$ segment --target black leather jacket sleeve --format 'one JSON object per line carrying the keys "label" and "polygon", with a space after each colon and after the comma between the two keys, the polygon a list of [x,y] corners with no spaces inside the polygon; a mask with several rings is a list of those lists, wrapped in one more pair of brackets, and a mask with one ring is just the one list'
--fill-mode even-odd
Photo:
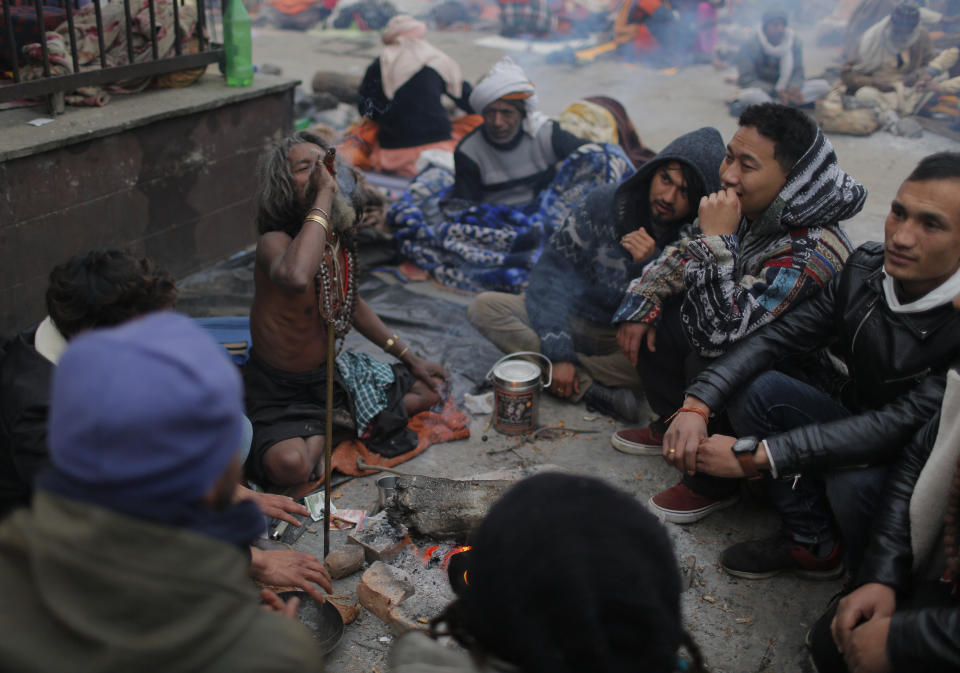
{"label": "black leather jacket sleeve", "polygon": [[945,385],[945,377],[941,375],[928,375],[911,390],[883,406],[831,422],[804,426],[767,438],[769,452],[780,473],[785,474],[807,471],[821,471],[867,463],[873,464],[887,462],[894,458],[922,425],[935,415],[941,404]]}
{"label": "black leather jacket sleeve", "polygon": [[920,430],[889,471],[885,484],[883,504],[874,518],[871,539],[857,578],[860,584],[875,582],[900,590],[907,586],[911,576],[913,560],[910,520],[910,502],[916,482],[934,446],[940,423],[940,413],[936,413]]}
{"label": "black leather jacket sleeve", "polygon": [[[868,463],[888,462],[907,444],[920,427],[936,413],[941,404],[945,383],[944,375],[928,375],[922,381],[884,405],[829,423],[808,425],[766,438],[769,451],[779,473],[783,475]],[[838,325],[844,320],[842,304],[837,298],[843,275],[837,275],[827,284],[821,293],[801,303],[777,320],[761,329],[737,345],[694,378],[686,392],[706,403],[712,411],[718,411],[735,394],[757,376],[787,357],[811,352],[835,341]]]}
{"label": "black leather jacket sleeve", "polygon": [[[920,430],[892,468],[886,481],[884,501],[874,521],[871,541],[858,574],[858,583],[878,582],[894,588],[900,593],[911,581],[913,560],[910,519],[910,502],[917,480],[934,447],[939,429],[941,414],[937,413]],[[892,618],[887,644],[888,655],[896,671],[956,671],[960,666],[960,601],[956,606],[932,608],[908,609],[896,612]]]}
{"label": "black leather jacket sleeve", "polygon": [[887,643],[888,655],[895,671],[922,671],[926,673],[954,672],[960,669],[960,603],[955,606],[910,610],[896,612],[892,618]]}

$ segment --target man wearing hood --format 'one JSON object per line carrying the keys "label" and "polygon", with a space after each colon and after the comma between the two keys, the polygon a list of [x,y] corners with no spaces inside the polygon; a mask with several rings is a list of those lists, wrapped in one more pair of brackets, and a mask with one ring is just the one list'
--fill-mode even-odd
{"label": "man wearing hood", "polygon": [[678,239],[692,235],[695,206],[702,196],[719,188],[718,168],[725,150],[718,130],[705,127],[676,139],[623,183],[597,187],[574,211],[551,238],[543,255],[533,268],[527,293],[520,295],[490,291],[477,296],[468,309],[469,320],[486,337],[506,353],[526,350],[543,352],[553,363],[552,392],[575,403],[582,399],[599,410],[635,422],[639,408],[633,392],[641,387],[636,370],[616,347],[616,328],[609,324],[631,279],[639,274],[645,264]]}
{"label": "man wearing hood", "polygon": [[[265,519],[253,502],[232,502],[240,470],[239,446],[243,429],[243,390],[239,373],[222,348],[188,317],[163,311],[113,328],[87,331],[70,342],[53,375],[49,431],[50,466],[38,476],[32,508],[17,510],[0,525],[0,586],[5,608],[0,614],[0,658],[6,671],[155,671],[320,671],[322,657],[309,632],[294,620],[264,611],[249,576],[247,547],[265,528]],[[265,591],[260,594],[273,608],[293,617],[296,601],[285,606],[275,594]]]}
{"label": "man wearing hood", "polygon": [[763,13],[761,27],[741,46],[737,58],[738,77],[737,84],[743,89],[730,107],[737,113],[752,104],[776,101],[793,105],[809,104],[827,95],[831,89],[829,83],[822,79],[805,81],[801,40],[788,25],[788,13],[783,7],[774,6]]}
{"label": "man wearing hood", "polygon": [[565,131],[554,121],[536,109],[535,88],[522,69],[507,56],[495,64],[470,94],[469,105],[483,116],[483,124],[462,139],[454,152],[455,180],[450,197],[478,203],[520,206],[531,203],[551,182],[556,173],[556,165],[586,141]]}
{"label": "man wearing hood", "polygon": [[[936,414],[943,398],[947,370],[960,354],[960,317],[951,305],[960,287],[960,153],[943,152],[923,159],[900,186],[885,222],[884,243],[868,243],[855,250],[842,271],[820,293],[737,346],[698,375],[688,387],[682,408],[695,411],[678,415],[664,438],[664,451],[685,471],[725,477],[761,477],[782,520],[783,528],[772,537],[735,544],[723,552],[720,561],[727,573],[751,579],[767,578],[785,570],[813,579],[837,578],[844,570],[840,539],[846,544],[846,570],[854,577],[862,560],[870,525],[882,497],[888,464],[899,456],[916,432]],[[828,346],[848,375],[829,390],[809,384],[770,367],[788,357]],[[735,436],[707,436],[705,417],[725,406]]]}
{"label": "man wearing hood", "polygon": [[[838,223],[860,212],[867,190],[839,168],[833,148],[812,121],[799,110],[778,104],[768,103],[747,108],[739,119],[739,129],[729,143],[719,173],[724,189],[701,200],[698,220],[699,234],[667,249],[630,287],[613,321],[621,324],[617,339],[624,353],[637,365],[648,401],[659,419],[646,428],[618,430],[611,440],[618,450],[641,455],[662,455],[674,466],[682,465],[665,447],[663,433],[670,418],[700,417],[695,411],[680,411],[687,382],[709,362],[760,328],[775,321],[800,302],[816,295],[843,265],[853,247]],[[681,483],[653,497],[650,504],[669,520],[685,524],[736,501],[737,484],[686,475]]]}
{"label": "man wearing hood", "polygon": [[896,6],[890,15],[867,30],[860,38],[856,51],[844,66],[840,76],[849,94],[854,95],[859,99],[871,103],[884,110],[892,110],[902,115],[909,115],[916,111],[930,97],[914,88],[935,55],[933,44],[929,33],[922,23],[920,10],[916,5],[904,2]]}

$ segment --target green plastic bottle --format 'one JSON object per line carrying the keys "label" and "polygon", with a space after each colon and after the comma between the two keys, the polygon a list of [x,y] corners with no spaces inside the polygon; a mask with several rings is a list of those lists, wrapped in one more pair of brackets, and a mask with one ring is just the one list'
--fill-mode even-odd
{"label": "green plastic bottle", "polygon": [[253,78],[251,20],[242,0],[230,0],[223,18],[225,61],[225,71],[226,81],[229,86],[245,87],[251,85]]}

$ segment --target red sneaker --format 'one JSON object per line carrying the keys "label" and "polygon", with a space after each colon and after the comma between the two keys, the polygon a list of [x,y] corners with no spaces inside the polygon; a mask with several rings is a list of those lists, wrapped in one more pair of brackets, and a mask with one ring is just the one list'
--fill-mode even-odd
{"label": "red sneaker", "polygon": [[648,503],[653,512],[667,521],[679,524],[693,523],[705,517],[712,512],[728,507],[737,503],[739,499],[739,493],[727,498],[715,498],[699,494],[690,489],[681,481],[673,487],[659,493],[651,498]]}
{"label": "red sneaker", "polygon": [[727,548],[721,555],[721,565],[725,571],[732,575],[747,579],[762,579],[772,577],[784,571],[791,571],[799,577],[816,580],[834,580],[840,578],[844,571],[842,549],[839,542],[834,541],[826,556],[817,556],[806,547],[794,542],[791,535],[782,529],[772,537],[742,542]]}
{"label": "red sneaker", "polygon": [[658,456],[662,454],[663,433],[656,430],[651,426],[643,428],[632,428],[619,430],[611,436],[611,443],[615,449],[624,453],[635,455],[654,455]]}

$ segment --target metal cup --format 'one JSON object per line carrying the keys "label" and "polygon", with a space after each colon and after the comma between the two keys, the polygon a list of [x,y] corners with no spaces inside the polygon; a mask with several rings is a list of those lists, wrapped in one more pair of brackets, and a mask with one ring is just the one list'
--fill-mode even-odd
{"label": "metal cup", "polygon": [[382,510],[386,508],[386,503],[395,493],[397,481],[397,476],[382,476],[377,479],[376,483],[378,491],[378,509]]}

